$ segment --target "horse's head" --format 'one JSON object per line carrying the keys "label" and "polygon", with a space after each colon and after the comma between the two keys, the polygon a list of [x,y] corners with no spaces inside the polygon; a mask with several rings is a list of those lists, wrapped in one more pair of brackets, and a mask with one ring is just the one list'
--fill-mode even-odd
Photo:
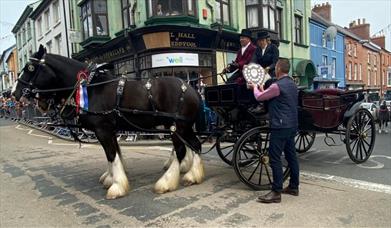
{"label": "horse's head", "polygon": [[12,93],[18,101],[21,99],[26,98],[24,99],[38,98],[38,104],[43,110],[47,110],[49,106],[49,99],[48,94],[39,94],[36,90],[48,89],[52,88],[56,83],[56,75],[50,67],[45,64],[45,60],[46,50],[41,44],[39,50],[31,56],[29,60],[26,64],[22,70],[19,78],[13,89]]}

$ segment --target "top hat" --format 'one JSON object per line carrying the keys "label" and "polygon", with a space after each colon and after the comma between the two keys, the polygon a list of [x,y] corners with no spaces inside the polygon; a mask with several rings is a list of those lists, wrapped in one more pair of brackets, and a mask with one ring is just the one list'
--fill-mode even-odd
{"label": "top hat", "polygon": [[257,40],[261,39],[265,39],[270,37],[269,33],[266,31],[261,31],[257,33]]}
{"label": "top hat", "polygon": [[242,36],[247,37],[251,39],[252,37],[252,32],[250,30],[246,29],[242,29],[240,36]]}

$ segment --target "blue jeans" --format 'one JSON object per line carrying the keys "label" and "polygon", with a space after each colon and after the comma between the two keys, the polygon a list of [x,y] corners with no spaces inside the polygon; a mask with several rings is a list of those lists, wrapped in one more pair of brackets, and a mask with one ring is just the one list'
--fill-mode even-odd
{"label": "blue jeans", "polygon": [[296,134],[297,128],[286,128],[284,129],[271,129],[269,150],[270,164],[273,174],[273,179],[272,190],[277,192],[281,192],[283,188],[283,173],[281,157],[283,151],[284,151],[285,157],[291,170],[290,175],[289,187],[293,189],[298,189],[299,183],[299,166],[296,155],[295,143],[294,139]]}

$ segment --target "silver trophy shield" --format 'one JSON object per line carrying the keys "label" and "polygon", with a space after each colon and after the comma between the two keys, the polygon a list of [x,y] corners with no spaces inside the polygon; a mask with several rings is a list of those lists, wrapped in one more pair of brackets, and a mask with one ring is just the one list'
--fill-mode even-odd
{"label": "silver trophy shield", "polygon": [[244,66],[242,71],[243,75],[247,82],[247,83],[251,82],[258,85],[263,85],[267,80],[271,78],[269,74],[267,74],[261,65],[253,63],[251,63],[249,64]]}

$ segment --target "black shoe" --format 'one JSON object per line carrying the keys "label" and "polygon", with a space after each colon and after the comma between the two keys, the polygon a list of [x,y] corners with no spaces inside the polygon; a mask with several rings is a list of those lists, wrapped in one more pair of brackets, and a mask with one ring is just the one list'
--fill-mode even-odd
{"label": "black shoe", "polygon": [[257,202],[264,203],[280,203],[281,201],[281,193],[273,191],[271,191],[265,195],[259,196],[257,200]]}
{"label": "black shoe", "polygon": [[293,189],[288,186],[289,187],[284,188],[281,193],[284,194],[290,194],[288,195],[298,196],[299,194],[299,190],[297,189]]}

